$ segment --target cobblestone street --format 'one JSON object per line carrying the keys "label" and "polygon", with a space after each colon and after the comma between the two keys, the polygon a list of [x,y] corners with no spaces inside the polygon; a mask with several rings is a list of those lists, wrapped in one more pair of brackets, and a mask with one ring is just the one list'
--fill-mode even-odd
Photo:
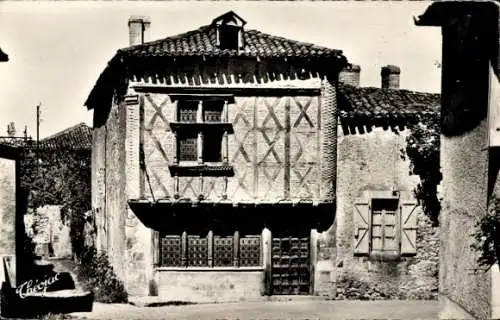
{"label": "cobblestone street", "polygon": [[107,305],[96,303],[92,313],[73,313],[74,317],[90,319],[225,319],[438,319],[439,309],[437,301],[301,301],[269,302],[260,302],[231,303],[221,304],[207,304],[176,306],[148,307],[141,307],[130,305]]}

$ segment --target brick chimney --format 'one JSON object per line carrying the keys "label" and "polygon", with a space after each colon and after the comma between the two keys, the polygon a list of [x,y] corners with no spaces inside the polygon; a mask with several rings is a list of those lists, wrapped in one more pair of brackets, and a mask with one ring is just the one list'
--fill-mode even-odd
{"label": "brick chimney", "polygon": [[128,21],[129,33],[129,46],[144,44],[142,43],[149,41],[149,29],[151,22],[149,17],[141,16],[131,16]]}
{"label": "brick chimney", "polygon": [[381,84],[382,88],[387,89],[399,89],[400,83],[400,75],[401,71],[399,67],[394,65],[388,65],[381,68]]}
{"label": "brick chimney", "polygon": [[342,70],[339,74],[339,82],[342,83],[358,87],[360,83],[360,75],[361,69],[359,65],[357,65],[351,64]]}

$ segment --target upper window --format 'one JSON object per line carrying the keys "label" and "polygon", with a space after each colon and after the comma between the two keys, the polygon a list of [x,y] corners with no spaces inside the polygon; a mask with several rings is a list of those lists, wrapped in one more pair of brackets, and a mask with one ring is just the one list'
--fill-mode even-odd
{"label": "upper window", "polygon": [[194,100],[180,100],[178,103],[178,118],[179,122],[195,122],[197,121],[197,117],[198,107],[199,102]]}
{"label": "upper window", "polygon": [[224,14],[213,20],[212,24],[216,27],[216,32],[217,46],[222,49],[241,49],[244,47],[243,38],[243,28],[246,23],[246,21],[232,11],[230,11]]}
{"label": "upper window", "polygon": [[204,94],[180,95],[173,94],[169,97],[176,102],[176,121],[170,122],[170,128],[175,134],[176,142],[176,156],[172,165],[168,165],[172,176],[234,176],[234,171],[228,163],[228,135],[233,133],[233,127],[228,121],[227,107],[234,99],[229,95],[209,95]]}
{"label": "upper window", "polygon": [[223,122],[223,112],[224,100],[206,100],[202,101],[188,100],[178,100],[178,121],[185,124],[193,124],[193,126],[189,125],[180,130],[177,135],[177,146],[178,158],[179,162],[186,161],[219,162],[223,161],[222,154],[223,132],[215,128],[207,127],[201,131],[199,124],[211,124]]}
{"label": "upper window", "polygon": [[225,25],[227,26],[220,26],[218,31],[219,33],[219,45],[221,49],[239,49],[240,45],[239,42],[240,42],[239,38],[240,36],[241,28],[236,26],[229,26]]}
{"label": "upper window", "polygon": [[178,155],[179,161],[195,161],[198,159],[197,136],[195,133],[189,132],[187,133],[182,133],[178,138]]}
{"label": "upper window", "polygon": [[417,204],[414,202],[402,201],[398,198],[395,197],[391,198],[363,198],[357,201],[354,205],[354,255],[364,255],[383,260],[397,258],[401,256],[408,256],[416,254],[416,239],[417,223],[416,210]]}

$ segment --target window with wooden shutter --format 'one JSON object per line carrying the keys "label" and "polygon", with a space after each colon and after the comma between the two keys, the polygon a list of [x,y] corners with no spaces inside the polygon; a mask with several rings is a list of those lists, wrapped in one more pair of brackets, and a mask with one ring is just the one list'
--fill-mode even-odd
{"label": "window with wooden shutter", "polygon": [[363,199],[359,199],[354,205],[354,255],[368,255],[370,248],[370,236],[369,232],[370,228],[370,205],[368,200]]}
{"label": "window with wooden shutter", "polygon": [[400,206],[401,214],[401,254],[407,256],[416,254],[416,243],[417,221],[417,204],[414,202],[402,202]]}
{"label": "window with wooden shutter", "polygon": [[401,256],[410,256],[416,254],[417,210],[417,203],[414,201],[401,201],[399,197],[377,198],[366,197],[359,199],[354,205],[354,255],[369,256],[375,259],[392,260]]}

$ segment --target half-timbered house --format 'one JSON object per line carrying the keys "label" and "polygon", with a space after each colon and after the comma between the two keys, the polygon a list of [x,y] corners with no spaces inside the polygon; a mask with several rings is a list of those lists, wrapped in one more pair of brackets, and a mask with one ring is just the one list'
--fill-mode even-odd
{"label": "half-timbered house", "polygon": [[[336,287],[345,285],[349,277],[366,282],[372,259],[378,259],[382,270],[391,269],[389,259],[382,259],[376,254],[389,251],[386,255],[414,257],[397,265],[404,275],[427,248],[412,250],[417,245],[415,203],[411,192],[417,180],[409,176],[409,164],[399,158],[399,148],[403,147],[405,134],[399,136],[388,128],[401,126],[401,132],[426,112],[435,112],[440,96],[399,90],[399,69],[393,66],[383,68],[382,88],[359,88],[359,67],[346,68],[347,60],[340,51],[270,35],[246,28],[246,22],[232,11],[213,20],[211,24],[183,34],[151,42],[146,41],[150,24],[147,18],[134,17],[129,20],[130,46],[117,52],[98,79],[85,104],[94,112],[92,159],[92,205],[96,216],[98,249],[107,251],[117,273],[125,282],[130,294],[157,295],[165,299],[207,301],[232,301],[267,295],[337,295]],[[385,274],[371,279],[367,284],[391,282],[388,290],[397,290],[401,277]],[[390,232],[381,240],[390,250],[376,244],[380,222]],[[357,218],[356,203],[370,209]],[[403,228],[399,225],[404,211],[410,220]],[[372,203],[387,207],[372,213]],[[372,214],[386,213],[383,222]],[[406,278],[420,279],[417,271]],[[410,237],[403,239],[403,229]]]}
{"label": "half-timbered house", "polygon": [[316,232],[325,230],[333,223],[335,208],[336,106],[335,83],[339,72],[347,63],[341,51],[286,39],[246,28],[246,22],[233,12],[228,12],[199,29],[165,39],[142,43],[149,29],[149,21],[136,16],[129,21],[131,46],[118,51],[98,79],[85,104],[94,111],[93,170],[93,206],[96,210],[99,247],[107,250],[117,273],[124,278],[130,293],[146,293],[175,298],[216,298],[223,300],[267,294],[312,294],[314,290]]}

